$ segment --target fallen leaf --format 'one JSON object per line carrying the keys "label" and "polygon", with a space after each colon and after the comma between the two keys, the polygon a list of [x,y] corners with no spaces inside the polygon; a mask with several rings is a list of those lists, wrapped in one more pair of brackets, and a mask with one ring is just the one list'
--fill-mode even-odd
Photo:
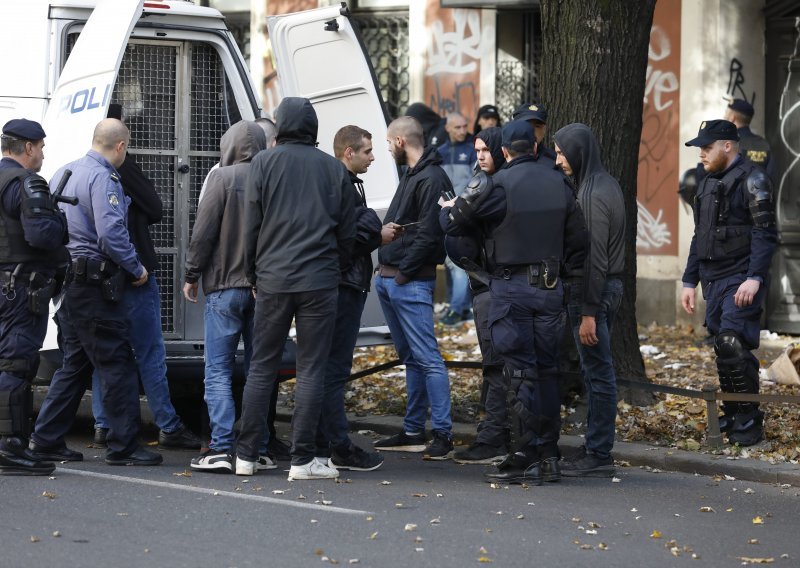
{"label": "fallen leaf", "polygon": [[188,470],[184,470],[183,472],[173,472],[174,477],[175,476],[184,477],[192,477],[192,472]]}
{"label": "fallen leaf", "polygon": [[700,507],[699,511],[702,512],[708,513],[709,512],[714,513],[716,512],[712,507],[706,506],[702,506],[704,507]]}
{"label": "fallen leaf", "polygon": [[606,550],[608,549],[608,545],[605,543],[602,542],[598,544],[598,548],[602,550]]}
{"label": "fallen leaf", "polygon": [[51,500],[53,500],[57,498],[57,494],[52,492],[47,491],[43,491],[42,496],[47,498]]}
{"label": "fallen leaf", "polygon": [[580,549],[584,550],[588,550],[593,549],[592,545],[588,544],[582,544],[581,546],[580,544]]}
{"label": "fallen leaf", "polygon": [[60,531],[57,530],[52,533],[52,536],[56,538],[61,537],[61,535]]}
{"label": "fallen leaf", "polygon": [[435,525],[435,524],[439,524],[441,523],[441,519],[438,517],[430,520],[430,524]]}
{"label": "fallen leaf", "polygon": [[412,523],[407,523],[404,528],[405,531],[409,532],[413,531],[417,529],[417,525]]}
{"label": "fallen leaf", "polygon": [[348,564],[356,564],[360,563],[360,560],[356,558],[354,558],[348,560]]}
{"label": "fallen leaf", "polygon": [[412,496],[414,497],[423,498],[428,497],[428,495],[424,493],[413,493]]}
{"label": "fallen leaf", "polygon": [[748,544],[756,545],[759,544],[759,540],[754,538],[755,539],[750,539],[748,540]]}
{"label": "fallen leaf", "polygon": [[380,532],[376,531],[372,533],[369,538],[371,540],[375,540]]}
{"label": "fallen leaf", "polygon": [[662,534],[660,531],[656,530],[655,530],[650,534],[650,538],[658,539],[662,538]]}
{"label": "fallen leaf", "polygon": [[762,558],[751,557],[738,557],[743,562],[755,564],[767,564],[775,562],[773,557]]}
{"label": "fallen leaf", "polygon": [[493,561],[489,558],[485,556],[481,556],[478,558],[478,562],[481,563],[492,563]]}
{"label": "fallen leaf", "polygon": [[272,493],[276,495],[281,495],[285,494],[285,492],[284,490],[277,489],[272,491]]}
{"label": "fallen leaf", "polygon": [[747,488],[743,491],[747,494],[752,494],[756,492],[754,490],[750,488]]}
{"label": "fallen leaf", "polygon": [[757,524],[759,525],[764,524],[762,517],[758,516],[757,516],[751,520],[753,524]]}
{"label": "fallen leaf", "polygon": [[617,477],[612,477],[611,483],[620,483],[621,481],[621,479]]}
{"label": "fallen leaf", "polygon": [[386,480],[384,480],[380,482],[381,485],[385,485],[385,486],[393,484],[391,483],[393,482]]}
{"label": "fallen leaf", "polygon": [[40,540],[37,536],[31,536],[30,538],[30,542],[32,543],[36,543],[41,541]]}

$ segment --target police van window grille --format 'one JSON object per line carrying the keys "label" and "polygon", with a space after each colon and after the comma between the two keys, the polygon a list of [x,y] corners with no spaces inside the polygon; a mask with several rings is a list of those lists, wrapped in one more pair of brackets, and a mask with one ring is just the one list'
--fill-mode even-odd
{"label": "police van window grille", "polygon": [[192,157],[192,167],[190,171],[190,190],[188,206],[189,212],[189,223],[190,239],[196,217],[197,205],[202,185],[210,169],[219,161],[219,157],[198,156]]}
{"label": "police van window grille", "polygon": [[218,54],[212,46],[201,43],[193,43],[192,48],[190,85],[192,90],[191,97],[191,114],[190,151],[219,151],[219,140],[229,126],[242,119]]}
{"label": "police van window grille", "polygon": [[173,169],[174,157],[169,155],[162,155],[138,154],[134,156],[145,174],[155,185],[163,206],[163,213],[161,221],[151,226],[150,232],[156,248],[171,248],[176,246],[175,242],[176,238],[174,191],[174,176]]}
{"label": "police van window grille", "polygon": [[354,15],[353,19],[359,26],[364,44],[372,62],[381,94],[386,103],[389,114],[393,118],[401,115],[410,102],[409,79],[408,14],[391,13],[370,13],[364,12]]}
{"label": "police van window grille", "polygon": [[177,47],[134,43],[127,46],[123,57],[111,102],[122,104],[125,121],[131,132],[131,148],[169,150],[175,147],[175,132],[177,53]]}
{"label": "police van window grille", "polygon": [[174,289],[172,283],[176,282],[175,265],[175,256],[172,254],[158,254],[159,267],[157,272],[160,288],[160,300],[162,332],[166,334],[172,334],[176,333],[175,324],[175,311],[176,299]]}

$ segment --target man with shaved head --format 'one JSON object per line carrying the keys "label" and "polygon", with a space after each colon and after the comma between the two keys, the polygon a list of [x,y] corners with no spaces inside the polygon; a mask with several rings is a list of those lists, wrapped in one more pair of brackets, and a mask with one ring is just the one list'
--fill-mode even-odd
{"label": "man with shaved head", "polygon": [[136,287],[147,283],[148,272],[141,262],[131,241],[127,226],[129,198],[125,196],[117,169],[124,161],[130,136],[127,127],[118,119],[109,118],[101,121],[95,128],[91,149],[81,158],[61,168],[50,182],[55,188],[68,170],[72,172],[63,192],[64,197],[76,197],[77,206],[60,205],[67,218],[71,262],[66,279],[63,302],[56,315],[62,336],[63,364],[55,374],[36,423],[30,446],[32,453],[42,459],[56,461],[81,461],[84,455],[67,447],[64,438],[72,425],[82,396],[92,372],[96,371],[101,383],[101,395],[109,426],[105,462],[110,465],[156,465],[161,463],[162,456],[139,445],[139,407],[138,372],[130,342],[128,314],[122,301],[126,280]]}
{"label": "man with shaved head", "polygon": [[[406,367],[407,408],[402,432],[375,443],[376,448],[386,451],[423,452],[424,459],[446,459],[452,450],[449,378],[433,332],[433,297],[437,265],[444,260],[443,234],[438,222],[440,196],[452,193],[452,184],[441,166],[442,158],[434,147],[424,147],[422,126],[415,118],[399,117],[389,125],[387,136],[390,152],[398,165],[407,167],[385,216],[379,258],[380,265],[375,287],[400,359]],[[430,406],[433,440],[426,447],[425,424]]]}

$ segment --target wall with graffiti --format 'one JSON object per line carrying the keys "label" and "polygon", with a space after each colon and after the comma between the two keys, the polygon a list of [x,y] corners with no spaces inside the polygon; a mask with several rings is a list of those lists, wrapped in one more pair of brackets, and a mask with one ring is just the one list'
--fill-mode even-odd
{"label": "wall with graffiti", "polygon": [[680,103],[679,97],[680,77],[680,24],[681,0],[658,0],[650,36],[649,57],[644,101],[643,126],[640,146],[638,180],[638,232],[637,249],[640,254],[677,255],[678,212],[677,183],[679,175],[678,158]]}
{"label": "wall with graffiti", "polygon": [[439,0],[427,0],[425,10],[426,50],[424,68],[423,102],[442,116],[457,111],[464,115],[471,124],[481,103],[480,96],[481,59],[486,50],[492,51],[495,45],[494,28],[490,26],[482,26],[480,9],[441,9]]}

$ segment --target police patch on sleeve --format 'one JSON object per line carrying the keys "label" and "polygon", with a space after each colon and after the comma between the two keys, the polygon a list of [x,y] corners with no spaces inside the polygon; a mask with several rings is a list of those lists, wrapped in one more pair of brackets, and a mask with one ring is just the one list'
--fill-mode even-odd
{"label": "police patch on sleeve", "polygon": [[119,205],[119,201],[118,197],[116,193],[110,192],[111,193],[107,193],[108,202],[111,206],[112,208],[116,209]]}

